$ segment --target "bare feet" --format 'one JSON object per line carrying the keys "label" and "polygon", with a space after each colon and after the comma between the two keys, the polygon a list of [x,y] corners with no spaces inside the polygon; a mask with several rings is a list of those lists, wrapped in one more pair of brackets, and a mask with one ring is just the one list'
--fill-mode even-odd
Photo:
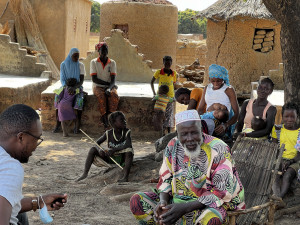
{"label": "bare feet", "polygon": [[68,133],[63,133],[63,137],[69,137]]}
{"label": "bare feet", "polygon": [[81,177],[76,180],[77,181],[78,181],[82,180],[86,178],[88,174],[86,174],[84,173]]}

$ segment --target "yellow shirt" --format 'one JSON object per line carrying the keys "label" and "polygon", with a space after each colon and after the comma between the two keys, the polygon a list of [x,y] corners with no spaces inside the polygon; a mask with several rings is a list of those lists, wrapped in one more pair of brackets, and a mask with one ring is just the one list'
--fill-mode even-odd
{"label": "yellow shirt", "polygon": [[[295,147],[295,146],[297,142],[298,135],[300,128],[296,130],[288,130],[284,128],[284,124],[280,132],[280,146],[283,144],[285,144],[285,149],[282,157],[286,159],[292,159],[297,156],[297,151]],[[277,134],[274,126],[272,130],[272,138],[274,138],[278,139],[277,136]]]}
{"label": "yellow shirt", "polygon": [[174,98],[174,83],[175,83],[177,79],[177,75],[176,71],[172,71],[174,72],[170,75],[165,74],[163,69],[160,70],[158,70],[155,72],[153,77],[156,79],[159,79],[159,86],[163,85],[167,85],[169,88],[169,92],[167,93],[168,97]]}

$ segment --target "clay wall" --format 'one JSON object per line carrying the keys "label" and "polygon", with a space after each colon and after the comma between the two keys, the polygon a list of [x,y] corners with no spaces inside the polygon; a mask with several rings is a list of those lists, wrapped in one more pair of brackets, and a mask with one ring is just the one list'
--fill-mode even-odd
{"label": "clay wall", "polygon": [[[214,22],[208,19],[207,30],[207,48],[208,50],[206,58],[206,70],[208,69],[209,65],[216,63],[225,67],[228,69],[230,82],[236,90],[238,96],[242,96],[251,92],[251,82],[259,80],[259,76],[268,75],[269,71],[270,70],[278,67],[278,63],[282,62],[280,40],[280,35],[281,25],[275,21],[271,20],[255,19],[243,17],[234,19],[227,22],[223,21],[219,22]],[[253,48],[256,29],[273,29],[275,34],[273,42],[272,50],[266,53],[255,51]],[[206,85],[208,82],[208,73],[206,71],[204,81]]]}
{"label": "clay wall", "polygon": [[137,3],[129,2],[108,2],[101,4],[100,23],[100,40],[106,37],[110,36],[110,31],[115,28],[114,25],[128,25],[128,36],[131,43],[138,46],[138,50],[145,55],[145,58],[153,61],[152,68],[161,68],[163,65],[162,60],[165,55],[170,55],[173,59],[173,68],[175,68],[176,62],[176,45],[178,26],[178,10],[176,6],[170,5],[164,5],[135,2]]}
{"label": "clay wall", "polygon": [[205,40],[199,41],[191,41],[177,40],[176,49],[176,61],[177,65],[189,65],[195,61],[197,59],[199,59],[200,65],[205,65],[206,63],[206,57],[207,49],[206,42]]}
{"label": "clay wall", "polygon": [[37,60],[35,56],[27,55],[27,51],[25,49],[21,49],[18,43],[11,42],[9,35],[0,35],[0,74],[15,75],[24,76],[39,77],[46,68],[45,64],[37,63]]}

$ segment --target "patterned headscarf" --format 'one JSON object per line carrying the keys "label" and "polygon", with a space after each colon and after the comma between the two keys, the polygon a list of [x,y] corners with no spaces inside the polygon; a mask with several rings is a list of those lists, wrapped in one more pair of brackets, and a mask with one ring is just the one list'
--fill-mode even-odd
{"label": "patterned headscarf", "polygon": [[69,53],[65,60],[61,63],[60,70],[60,79],[62,86],[65,86],[66,84],[67,79],[72,78],[78,79],[77,80],[79,83],[80,79],[80,70],[79,61],[75,62],[72,59],[72,55],[76,53],[79,53],[79,50],[76,48],[72,48]]}
{"label": "patterned headscarf", "polygon": [[102,46],[106,46],[108,49],[108,44],[107,46],[106,42],[99,42],[99,43],[95,45],[95,50],[99,51]]}
{"label": "patterned headscarf", "polygon": [[209,66],[209,78],[218,78],[223,79],[225,83],[229,86],[230,85],[229,80],[228,70],[224,67],[219,65],[213,64]]}
{"label": "patterned headscarf", "polygon": [[200,118],[198,113],[197,110],[188,110],[180,112],[175,115],[176,126],[181,123],[189,121],[200,121]]}

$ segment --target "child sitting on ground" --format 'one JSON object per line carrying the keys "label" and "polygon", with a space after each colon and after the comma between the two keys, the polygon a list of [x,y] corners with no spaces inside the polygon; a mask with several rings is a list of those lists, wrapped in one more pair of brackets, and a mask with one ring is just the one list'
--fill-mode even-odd
{"label": "child sitting on ground", "polygon": [[169,92],[169,87],[166,85],[161,85],[158,90],[158,94],[154,96],[153,101],[155,101],[154,110],[154,114],[153,119],[154,129],[157,131],[163,131],[163,125],[165,117],[165,113],[167,105],[169,102],[173,102],[173,98],[169,97],[168,97],[167,93]]}
{"label": "child sitting on ground", "polygon": [[104,133],[97,141],[100,146],[103,142],[107,140],[108,145],[108,149],[104,151],[96,147],[92,147],[89,151],[86,161],[83,175],[76,180],[79,181],[85,179],[87,176],[91,166],[93,164],[100,167],[104,165],[98,159],[100,158],[109,164],[114,162],[108,157],[111,157],[123,167],[125,162],[125,166],[123,169],[124,173],[122,178],[117,181],[120,182],[127,182],[129,174],[133,159],[134,151],[133,153],[131,138],[131,130],[126,127],[126,120],[124,115],[121,111],[117,111],[112,113],[109,117],[109,122],[112,128]]}
{"label": "child sitting on ground", "polygon": [[300,148],[297,142],[299,138],[300,134],[300,129],[297,125],[297,121],[299,113],[299,109],[297,105],[293,103],[286,103],[282,108],[282,118],[283,124],[280,126],[275,125],[272,130],[272,136],[273,142],[280,143],[280,147],[283,143],[285,145],[285,149],[282,156],[282,162],[280,168],[282,175],[277,175],[276,179],[273,186],[273,192],[276,197],[283,198],[287,192],[293,180],[297,175],[297,172],[300,168]]}

